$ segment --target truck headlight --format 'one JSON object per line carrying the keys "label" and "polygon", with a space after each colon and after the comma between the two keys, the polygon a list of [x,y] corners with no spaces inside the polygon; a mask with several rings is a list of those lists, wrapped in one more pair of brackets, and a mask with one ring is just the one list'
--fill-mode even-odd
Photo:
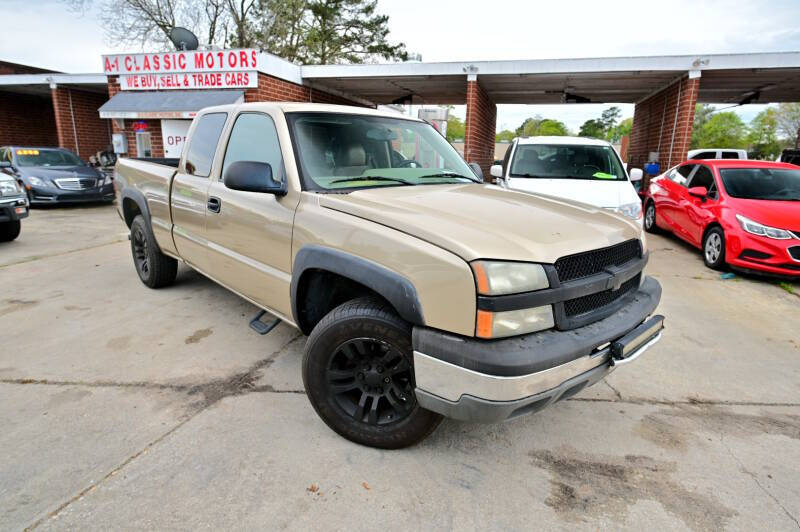
{"label": "truck headlight", "polygon": [[764,225],[749,219],[736,213],[736,218],[744,230],[749,233],[761,236],[765,236],[769,238],[782,240],[785,239],[791,239],[792,235],[789,231]]}
{"label": "truck headlight", "polygon": [[612,210],[629,218],[636,220],[642,220],[642,207],[641,202],[636,202],[620,205],[614,208],[609,208],[609,210]]}
{"label": "truck headlight", "polygon": [[[549,287],[549,282],[544,268],[539,264],[518,262],[479,260],[470,264],[474,273],[478,294],[484,296],[499,296],[541,290]],[[554,327],[554,319],[551,305],[507,311],[494,312],[478,309],[476,319],[476,336],[487,339],[520,335]]]}
{"label": "truck headlight", "polygon": [[478,293],[482,295],[502,295],[518,293],[548,288],[549,282],[543,267],[538,264],[518,262],[494,261],[478,260],[470,264],[474,273]]}
{"label": "truck headlight", "polygon": [[12,180],[0,180],[0,196],[13,196],[18,195],[22,193],[16,181]]}
{"label": "truck headlight", "polygon": [[476,336],[486,339],[514,336],[548,329],[554,327],[554,319],[551,305],[538,307],[518,310],[499,312],[493,312],[481,310],[477,310],[476,331]]}

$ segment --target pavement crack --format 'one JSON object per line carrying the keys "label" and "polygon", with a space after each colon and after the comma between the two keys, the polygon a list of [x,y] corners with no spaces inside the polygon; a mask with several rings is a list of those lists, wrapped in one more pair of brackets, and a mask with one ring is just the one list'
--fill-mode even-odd
{"label": "pavement crack", "polygon": [[622,401],[623,399],[621,393],[614,387],[610,384],[606,378],[604,378],[603,381],[613,392],[618,400]]}
{"label": "pavement crack", "polygon": [[775,502],[783,511],[795,524],[798,529],[800,529],[800,521],[779,501],[777,497],[770,492],[767,488],[762,485],[756,474],[749,470],[728,445],[724,439],[724,433],[720,432],[720,442],[727,452],[738,464],[742,472],[750,477],[761,491]]}
{"label": "pavement crack", "polygon": [[181,420],[172,428],[157,438],[146,444],[143,448],[129,456],[113,469],[97,481],[92,483],[74,496],[61,504],[54,510],[45,516],[42,517],[24,529],[25,532],[33,530],[37,528],[46,521],[55,517],[65,509],[72,504],[83,498],[84,496],[98,488],[98,486],[121,471],[125,467],[140,456],[175,432],[201,412],[200,409],[193,414]]}
{"label": "pavement crack", "polygon": [[128,465],[167,438],[199,414],[226,397],[254,392],[291,393],[306,393],[299,390],[276,390],[268,385],[256,386],[255,382],[261,376],[260,371],[269,367],[280,353],[303,336],[298,333],[268,356],[256,362],[246,371],[227,377],[195,385],[176,385],[141,382],[125,383],[118,383],[110,381],[92,382],[79,382],[24,379],[1,379],[0,383],[27,385],[28,384],[42,384],[60,386],[89,386],[100,387],[105,386],[129,388],[143,388],[180,391],[185,393],[202,395],[202,400],[194,404],[192,409],[172,428],[131,455],[97,481],[90,484],[75,495],[61,504],[54,510],[36,521],[24,529],[26,532],[37,528],[46,521],[55,517],[72,504],[98,488],[104,482],[117,474]]}
{"label": "pavement crack", "polygon": [[12,266],[40,260],[63,256],[107,246],[123,242],[128,238],[126,237],[122,237],[118,239],[100,244],[98,244],[47,255],[39,255],[26,257],[16,261],[3,264],[0,264],[0,269],[6,268]]}
{"label": "pavement crack", "polygon": [[626,399],[614,399],[581,397],[570,397],[567,401],[606,403],[616,403],[640,405],[669,406],[681,406],[685,405],[700,406],[747,406],[770,407],[800,407],[800,403],[794,402],[768,402],[746,401],[707,400],[703,399],[673,400],[662,400],[642,398],[630,397]]}

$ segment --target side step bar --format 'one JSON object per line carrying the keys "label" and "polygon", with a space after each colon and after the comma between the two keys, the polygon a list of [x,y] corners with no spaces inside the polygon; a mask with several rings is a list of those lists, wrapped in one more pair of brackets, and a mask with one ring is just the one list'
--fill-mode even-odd
{"label": "side step bar", "polygon": [[267,312],[264,310],[260,310],[256,315],[249,323],[250,328],[257,332],[258,334],[262,335],[266,335],[278,325],[282,320],[278,318],[266,323],[261,321],[261,319]]}

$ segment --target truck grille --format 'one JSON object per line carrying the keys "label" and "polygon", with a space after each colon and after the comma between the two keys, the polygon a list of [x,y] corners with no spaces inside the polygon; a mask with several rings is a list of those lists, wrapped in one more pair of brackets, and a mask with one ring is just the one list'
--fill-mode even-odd
{"label": "truck grille", "polygon": [[621,284],[618,290],[608,290],[569,300],[564,302],[564,310],[567,317],[579,316],[585,314],[604,308],[637,288],[640,282],[641,274],[636,275],[636,276]]}
{"label": "truck grille", "polygon": [[580,253],[558,259],[554,264],[561,283],[590,276],[601,272],[609,266],[618,266],[642,256],[642,249],[639,241],[634,239],[609,247]]}
{"label": "truck grille", "polygon": [[65,190],[83,190],[95,187],[96,185],[96,179],[92,178],[63,178],[54,180],[58,187]]}

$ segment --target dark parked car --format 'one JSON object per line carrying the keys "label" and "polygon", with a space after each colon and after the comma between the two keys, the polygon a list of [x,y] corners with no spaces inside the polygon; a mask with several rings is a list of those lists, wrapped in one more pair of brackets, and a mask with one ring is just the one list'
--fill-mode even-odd
{"label": "dark parked car", "polygon": [[2,171],[16,179],[26,191],[31,205],[63,203],[114,201],[114,192],[112,178],[91,167],[69,150],[61,148],[29,147],[12,146],[0,148],[0,160],[5,161]]}
{"label": "dark parked car", "polygon": [[[28,216],[28,207],[27,200],[23,191],[16,180],[7,175],[0,173],[0,242],[7,242],[15,239],[20,234],[21,226],[21,219]],[[4,163],[0,162],[0,167],[8,167],[8,162]]]}

